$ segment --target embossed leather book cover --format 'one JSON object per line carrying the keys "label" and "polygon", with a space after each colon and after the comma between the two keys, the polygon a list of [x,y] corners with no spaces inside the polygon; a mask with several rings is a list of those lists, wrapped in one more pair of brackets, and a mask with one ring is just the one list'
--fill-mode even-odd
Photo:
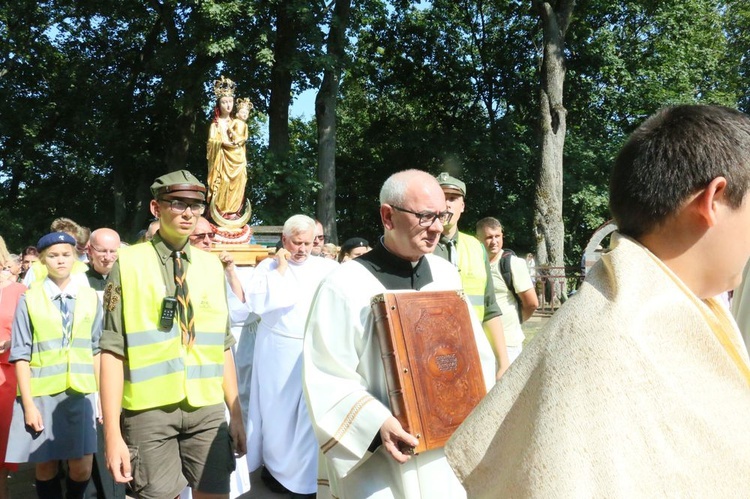
{"label": "embossed leather book cover", "polygon": [[419,439],[419,444],[412,452],[417,453],[442,447],[455,430],[484,396],[486,389],[468,308],[461,291],[383,293],[374,297],[371,302],[375,327],[379,339],[392,412],[406,430]]}

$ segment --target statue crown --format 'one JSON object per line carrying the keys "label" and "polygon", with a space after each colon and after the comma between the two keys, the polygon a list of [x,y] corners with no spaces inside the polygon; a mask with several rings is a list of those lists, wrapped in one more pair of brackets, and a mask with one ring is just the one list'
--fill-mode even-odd
{"label": "statue crown", "polygon": [[214,93],[217,99],[225,96],[234,97],[234,92],[236,85],[231,79],[221,76],[220,80],[215,80],[214,85]]}
{"label": "statue crown", "polygon": [[238,98],[235,103],[236,110],[238,111],[243,108],[248,110],[249,111],[253,109],[253,104],[251,103],[249,98]]}

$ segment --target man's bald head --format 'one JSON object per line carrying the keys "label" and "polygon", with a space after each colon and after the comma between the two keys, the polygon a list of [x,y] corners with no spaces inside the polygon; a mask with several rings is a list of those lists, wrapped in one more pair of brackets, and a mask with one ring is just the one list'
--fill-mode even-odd
{"label": "man's bald head", "polygon": [[114,230],[107,228],[100,228],[92,232],[89,241],[88,250],[89,260],[95,271],[102,275],[108,275],[111,270],[114,263],[117,259],[118,252],[121,242],[119,234]]}
{"label": "man's bald head", "polygon": [[447,219],[445,195],[436,179],[428,173],[420,170],[406,170],[396,173],[387,179],[380,192],[381,218],[385,230],[384,241],[387,248],[396,255],[410,261],[416,261],[425,254],[433,252],[443,229],[443,221]]}

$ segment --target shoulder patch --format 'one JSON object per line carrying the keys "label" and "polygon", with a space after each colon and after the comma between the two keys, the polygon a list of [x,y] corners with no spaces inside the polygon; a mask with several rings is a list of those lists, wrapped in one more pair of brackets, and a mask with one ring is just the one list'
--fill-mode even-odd
{"label": "shoulder patch", "polygon": [[116,285],[112,282],[108,282],[105,288],[103,298],[103,303],[106,310],[110,312],[114,311],[115,308],[121,297],[121,287]]}

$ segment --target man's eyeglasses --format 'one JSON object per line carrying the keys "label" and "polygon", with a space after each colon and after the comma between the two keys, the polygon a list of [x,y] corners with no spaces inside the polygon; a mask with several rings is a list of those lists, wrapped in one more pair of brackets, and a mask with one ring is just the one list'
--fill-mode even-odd
{"label": "man's eyeglasses", "polygon": [[201,215],[204,213],[206,206],[204,203],[199,202],[187,203],[181,200],[165,200],[163,199],[159,201],[169,204],[171,211],[177,214],[183,214],[189,207],[194,215]]}
{"label": "man's eyeglasses", "polygon": [[204,240],[207,236],[210,240],[214,240],[215,236],[215,233],[211,232],[207,232],[205,233],[199,233],[193,234],[189,237],[199,240]]}
{"label": "man's eyeglasses", "polygon": [[418,219],[419,225],[423,227],[429,227],[433,225],[436,220],[440,220],[441,224],[445,224],[449,223],[453,215],[453,213],[447,210],[439,213],[433,212],[417,212],[393,205],[391,205],[394,210],[415,215]]}
{"label": "man's eyeglasses", "polygon": [[321,241],[325,240],[325,235],[317,235],[313,238],[316,240],[321,240]]}
{"label": "man's eyeglasses", "polygon": [[117,249],[112,250],[100,249],[90,244],[90,248],[95,252],[99,254],[117,255],[118,251]]}

